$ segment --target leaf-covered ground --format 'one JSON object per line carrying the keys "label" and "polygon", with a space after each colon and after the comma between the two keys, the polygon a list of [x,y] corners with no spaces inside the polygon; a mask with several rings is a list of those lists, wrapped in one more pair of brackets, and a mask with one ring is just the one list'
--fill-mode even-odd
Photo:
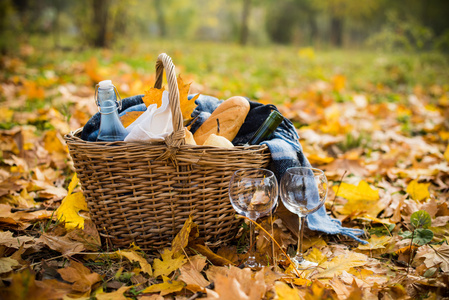
{"label": "leaf-covered ground", "polygon": [[[449,207],[449,93],[448,58],[436,53],[407,55],[341,51],[317,52],[310,48],[271,47],[260,49],[198,43],[190,44],[156,42],[151,45],[131,45],[129,49],[105,50],[86,50],[81,53],[57,51],[25,45],[14,55],[0,57],[0,294],[2,299],[60,299],[64,298],[105,299],[328,299],[437,299],[449,297]],[[154,66],[157,55],[166,51],[172,58],[185,82],[192,82],[191,90],[225,99],[234,95],[242,95],[267,103],[274,103],[297,127],[305,153],[314,166],[324,169],[331,185],[326,205],[327,212],[348,227],[365,229],[366,246],[343,236],[328,236],[318,232],[306,231],[305,249],[307,258],[318,263],[318,267],[307,271],[294,270],[284,255],[294,253],[297,239],[295,219],[261,219],[260,225],[271,230],[282,250],[260,229],[256,243],[258,255],[275,260],[270,266],[258,271],[238,268],[248,248],[247,226],[243,226],[233,242],[218,248],[209,249],[190,236],[201,235],[193,221],[187,222],[177,238],[162,253],[143,253],[135,244],[119,250],[111,248],[101,239],[91,220],[62,136],[72,130],[82,127],[97,110],[93,100],[95,82],[111,78],[123,97],[144,93],[154,82]]]}

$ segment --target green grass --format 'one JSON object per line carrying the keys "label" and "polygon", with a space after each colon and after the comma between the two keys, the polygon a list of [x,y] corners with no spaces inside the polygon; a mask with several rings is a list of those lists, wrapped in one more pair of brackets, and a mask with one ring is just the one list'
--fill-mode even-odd
{"label": "green grass", "polygon": [[[226,98],[233,95],[243,95],[255,99],[270,101],[277,104],[289,101],[294,101],[301,97],[298,93],[305,90],[314,82],[319,81],[331,82],[336,73],[346,76],[346,89],[338,96],[340,101],[345,101],[351,93],[368,93],[370,100],[376,102],[401,100],[403,96],[412,92],[417,85],[427,88],[433,85],[440,85],[447,91],[449,59],[440,53],[382,53],[371,51],[347,50],[316,51],[312,53],[314,57],[304,57],[299,54],[299,48],[291,46],[246,47],[230,44],[155,40],[138,43],[134,42],[107,50],[88,48],[82,51],[72,52],[51,49],[51,41],[45,39],[35,40],[35,54],[25,60],[27,67],[36,68],[39,72],[29,75],[35,79],[45,75],[45,70],[55,70],[61,81],[82,84],[87,82],[88,78],[82,75],[73,75],[70,68],[76,62],[84,62],[93,57],[97,58],[100,65],[108,66],[123,62],[127,64],[136,72],[143,75],[153,74],[157,55],[164,52],[171,56],[176,66],[180,67],[180,74],[192,76],[194,82],[203,86],[206,92],[222,98]],[[6,77],[14,75],[6,72]]]}

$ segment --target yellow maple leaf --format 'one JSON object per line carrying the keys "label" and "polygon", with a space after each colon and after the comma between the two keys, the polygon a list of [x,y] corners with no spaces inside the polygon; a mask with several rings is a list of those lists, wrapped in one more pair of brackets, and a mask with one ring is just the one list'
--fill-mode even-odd
{"label": "yellow maple leaf", "polygon": [[161,89],[157,89],[157,88],[152,87],[148,90],[144,92],[145,96],[142,99],[143,101],[147,107],[152,104],[156,104],[158,108],[159,107],[160,107],[162,103],[162,95],[165,90],[163,86]]}
{"label": "yellow maple leaf", "polygon": [[143,272],[149,274],[151,277],[153,274],[151,266],[147,261],[147,260],[134,251],[125,251],[119,250],[115,252],[120,256],[126,257],[126,258],[132,262],[138,262],[141,267]]}
{"label": "yellow maple leaf", "polygon": [[162,275],[163,283],[155,284],[148,287],[143,290],[142,293],[153,293],[160,292],[162,297],[163,296],[172,293],[180,291],[184,288],[185,284],[181,281],[171,280],[167,277]]}
{"label": "yellow maple leaf", "polygon": [[428,189],[430,185],[430,183],[418,183],[418,181],[416,180],[412,180],[408,185],[406,189],[406,191],[414,201],[423,201],[429,198],[430,194]]}
{"label": "yellow maple leaf", "polygon": [[368,257],[364,254],[353,252],[347,252],[347,253],[334,257],[331,261],[327,261],[322,264],[323,272],[318,273],[313,277],[320,278],[332,278],[339,275],[343,273],[343,271],[347,271],[354,267],[362,266],[368,263]]}
{"label": "yellow maple leaf", "polygon": [[184,264],[188,261],[181,255],[175,258],[173,258],[173,252],[168,249],[164,249],[164,250],[161,254],[162,260],[158,259],[154,259],[153,266],[154,272],[154,276],[156,279],[159,275],[166,276],[167,276],[172,272],[178,269]]}
{"label": "yellow maple leaf", "polygon": [[122,123],[125,128],[127,127],[135,121],[138,117],[144,113],[144,111],[130,111],[132,112],[128,112],[124,115],[120,117]]}
{"label": "yellow maple leaf", "polygon": [[65,156],[68,151],[67,147],[64,142],[63,142],[59,132],[56,130],[51,130],[46,132],[43,140],[44,142],[44,148],[50,153],[59,153],[64,155]]}
{"label": "yellow maple leaf", "polygon": [[327,260],[327,257],[318,249],[314,247],[313,246],[312,250],[307,253],[304,257],[306,260],[320,264],[321,263],[326,260]]}
{"label": "yellow maple leaf", "polygon": [[191,118],[191,114],[195,108],[196,107],[195,100],[199,97],[199,93],[190,100],[188,100],[188,96],[190,88],[191,83],[187,84],[184,84],[184,83],[180,75],[179,75],[177,79],[178,87],[179,88],[180,104],[182,115],[184,120],[190,120]]}
{"label": "yellow maple leaf", "polygon": [[80,210],[88,211],[86,200],[82,192],[73,193],[74,188],[75,188],[79,181],[75,172],[69,185],[68,189],[68,193],[66,197],[62,201],[60,206],[56,211],[56,213],[58,220],[65,222],[66,229],[74,229],[78,227],[84,229],[84,218],[78,214]]}
{"label": "yellow maple leaf", "polygon": [[353,185],[354,184],[341,183],[340,187],[336,186],[333,186],[333,190],[337,193],[337,196],[340,196],[348,200],[348,201],[340,211],[340,213],[350,215],[364,215],[371,216],[375,217],[384,207],[379,203],[379,191],[371,188],[368,183],[362,180],[357,186]]}
{"label": "yellow maple leaf", "polygon": [[389,243],[392,239],[392,237],[386,236],[378,236],[374,235],[368,240],[368,244],[364,245],[359,245],[358,248],[360,250],[368,250],[383,249],[387,248],[384,246]]}
{"label": "yellow maple leaf", "polygon": [[183,249],[187,246],[189,239],[190,234],[193,228],[193,233],[194,237],[198,237],[199,236],[198,229],[198,225],[194,223],[191,215],[189,215],[189,217],[184,224],[182,228],[175,237],[172,242],[172,250],[171,250],[175,256],[182,254],[182,249]]}
{"label": "yellow maple leaf", "polygon": [[281,281],[277,281],[276,283],[275,281],[275,290],[279,300],[299,300],[301,299],[296,288],[292,288],[290,287],[285,283]]}
{"label": "yellow maple leaf", "polygon": [[444,158],[447,159],[445,160],[449,162],[449,143],[444,153]]}
{"label": "yellow maple leaf", "polygon": [[117,290],[113,292],[108,293],[100,292],[96,291],[95,296],[96,299],[99,300],[123,300],[130,299],[123,295],[126,291],[132,288],[132,286],[123,286]]}

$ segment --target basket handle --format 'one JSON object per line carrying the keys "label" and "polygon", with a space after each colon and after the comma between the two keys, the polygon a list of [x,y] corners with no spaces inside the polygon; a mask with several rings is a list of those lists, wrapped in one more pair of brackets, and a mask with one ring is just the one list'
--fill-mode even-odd
{"label": "basket handle", "polygon": [[185,134],[182,115],[180,107],[180,98],[174,65],[171,58],[167,54],[163,53],[158,56],[156,64],[156,79],[154,87],[160,89],[162,85],[164,69],[165,69],[168,84],[169,102],[172,114],[173,131],[165,140],[167,147],[166,152],[157,159],[162,160],[169,158],[176,164],[175,155],[180,146],[185,144]]}

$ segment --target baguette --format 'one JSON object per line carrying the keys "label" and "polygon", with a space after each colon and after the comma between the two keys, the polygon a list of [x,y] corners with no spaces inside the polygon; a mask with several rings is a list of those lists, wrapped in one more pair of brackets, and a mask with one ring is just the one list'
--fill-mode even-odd
{"label": "baguette", "polygon": [[[212,134],[216,134],[224,137],[230,141],[234,139],[245,120],[250,108],[249,101],[243,97],[239,96],[235,96],[226,100],[217,107],[210,116],[198,129],[193,135],[195,140],[198,145],[203,145],[207,138]],[[218,122],[220,127],[218,131]]]}

